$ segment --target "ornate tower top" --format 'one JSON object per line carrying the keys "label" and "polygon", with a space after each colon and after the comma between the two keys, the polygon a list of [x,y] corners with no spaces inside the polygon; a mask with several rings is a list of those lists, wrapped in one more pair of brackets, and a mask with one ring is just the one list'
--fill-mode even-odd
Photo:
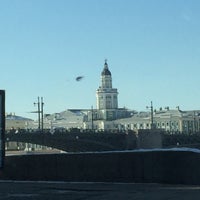
{"label": "ornate tower top", "polygon": [[111,73],[109,69],[108,68],[107,59],[105,59],[104,68],[101,74],[103,76],[108,76],[106,75],[111,76]]}

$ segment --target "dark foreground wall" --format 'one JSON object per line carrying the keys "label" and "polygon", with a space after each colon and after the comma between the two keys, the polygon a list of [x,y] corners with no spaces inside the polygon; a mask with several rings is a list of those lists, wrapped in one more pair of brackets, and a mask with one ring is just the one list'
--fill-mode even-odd
{"label": "dark foreground wall", "polygon": [[42,155],[33,155],[11,156],[6,157],[5,166],[4,170],[0,174],[0,179],[27,180],[45,180],[68,181],[103,181],[136,182],[151,182],[160,183],[183,184],[200,184],[200,154],[192,152],[170,151],[154,151],[150,152],[127,152],[105,153],[98,153],[94,154],[90,153],[78,154],[64,154]]}

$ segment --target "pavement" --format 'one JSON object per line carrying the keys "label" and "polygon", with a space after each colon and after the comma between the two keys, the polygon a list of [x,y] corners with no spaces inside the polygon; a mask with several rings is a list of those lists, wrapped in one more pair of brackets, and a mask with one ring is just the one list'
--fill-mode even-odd
{"label": "pavement", "polygon": [[152,200],[179,200],[177,199],[186,200],[200,200],[200,186],[173,185],[153,184],[145,184],[123,183],[97,183],[63,182],[54,182],[16,181],[0,181],[0,199],[11,200],[48,200],[87,200]]}

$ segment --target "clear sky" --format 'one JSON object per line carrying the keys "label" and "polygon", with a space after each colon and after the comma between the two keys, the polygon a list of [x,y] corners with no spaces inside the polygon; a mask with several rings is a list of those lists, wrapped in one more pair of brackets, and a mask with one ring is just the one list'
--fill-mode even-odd
{"label": "clear sky", "polygon": [[[109,68],[112,74],[113,87],[118,89],[119,94],[118,99],[119,107],[125,107],[143,112],[152,100],[155,109],[168,106],[174,110],[178,105],[183,110],[200,109],[200,7],[200,0],[0,0],[0,89],[6,90],[6,112],[13,112],[17,115],[36,118],[36,114],[28,113],[38,109],[32,104],[37,101],[38,96],[44,98],[44,113],[51,113],[60,112],[72,108],[87,108],[96,107],[96,90],[100,85],[100,76],[104,63],[107,58]],[[85,76],[80,82],[75,81],[76,76]]]}

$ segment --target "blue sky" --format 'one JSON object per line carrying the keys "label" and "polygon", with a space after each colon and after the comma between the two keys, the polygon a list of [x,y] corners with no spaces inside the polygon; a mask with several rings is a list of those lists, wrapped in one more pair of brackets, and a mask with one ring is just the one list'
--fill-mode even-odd
{"label": "blue sky", "polygon": [[[44,98],[44,113],[51,113],[59,112],[71,108],[87,108],[96,107],[96,90],[100,84],[100,74],[103,68],[105,57],[108,61],[108,65],[113,79],[113,87],[118,89],[118,95],[119,107],[125,107],[139,111],[145,110],[152,100],[155,108],[168,106],[173,109],[179,106],[183,110],[200,109],[200,92],[199,88],[200,60],[200,0],[194,0],[64,0],[0,0],[0,67],[1,71],[0,88],[6,90],[6,112],[14,112],[19,115],[36,119],[37,115],[28,113],[36,109],[33,104],[39,96]],[[76,82],[75,77],[84,76],[83,80]]]}

